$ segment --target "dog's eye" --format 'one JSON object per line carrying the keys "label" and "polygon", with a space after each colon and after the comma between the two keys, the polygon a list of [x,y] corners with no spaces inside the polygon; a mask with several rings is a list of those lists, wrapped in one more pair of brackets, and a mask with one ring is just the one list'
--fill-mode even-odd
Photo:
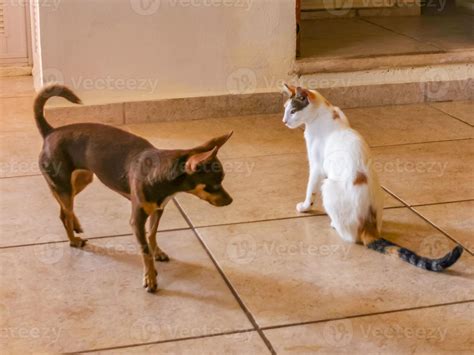
{"label": "dog's eye", "polygon": [[289,112],[292,114],[293,114],[297,111],[294,109],[293,109]]}
{"label": "dog's eye", "polygon": [[221,185],[217,184],[215,185],[206,185],[205,190],[210,193],[218,191],[221,189]]}

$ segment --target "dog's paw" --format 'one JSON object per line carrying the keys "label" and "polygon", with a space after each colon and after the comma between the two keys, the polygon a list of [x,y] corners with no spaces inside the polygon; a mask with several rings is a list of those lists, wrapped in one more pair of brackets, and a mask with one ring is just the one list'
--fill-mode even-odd
{"label": "dog's paw", "polygon": [[144,278],[143,287],[146,288],[147,292],[152,293],[154,293],[157,289],[157,280],[156,273],[150,274],[152,273],[145,273]]}
{"label": "dog's paw", "polygon": [[161,262],[168,262],[170,260],[168,256],[165,252],[161,251],[156,253],[155,254],[155,260]]}
{"label": "dog's paw", "polygon": [[301,213],[307,212],[311,210],[311,204],[308,204],[304,202],[301,202],[296,205],[296,210]]}
{"label": "dog's paw", "polygon": [[74,237],[74,239],[72,240],[70,240],[70,245],[71,247],[80,248],[84,247],[87,241],[87,239],[83,239],[79,237]]}

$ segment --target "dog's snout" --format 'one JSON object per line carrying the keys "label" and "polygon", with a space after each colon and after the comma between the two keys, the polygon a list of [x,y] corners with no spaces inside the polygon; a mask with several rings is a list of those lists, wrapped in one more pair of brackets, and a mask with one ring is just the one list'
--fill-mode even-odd
{"label": "dog's snout", "polygon": [[215,200],[215,205],[218,206],[225,206],[230,205],[233,201],[232,197],[224,190],[222,189],[218,196]]}

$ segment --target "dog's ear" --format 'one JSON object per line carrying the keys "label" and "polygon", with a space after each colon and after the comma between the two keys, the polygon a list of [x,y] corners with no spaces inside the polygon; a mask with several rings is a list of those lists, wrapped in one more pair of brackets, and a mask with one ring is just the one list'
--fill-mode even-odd
{"label": "dog's ear", "polygon": [[191,149],[191,153],[197,153],[206,152],[212,150],[212,149],[217,147],[217,150],[221,148],[228,140],[232,135],[234,131],[230,131],[230,132],[226,134],[212,139],[200,146],[196,147],[193,149]]}
{"label": "dog's ear", "polygon": [[199,153],[193,154],[188,158],[185,164],[185,169],[186,173],[191,174],[196,172],[197,171],[199,166],[204,164],[212,160],[217,154],[218,148],[216,145],[213,149],[208,151]]}
{"label": "dog's ear", "polygon": [[296,93],[296,87],[285,83],[283,86],[283,92],[287,94],[290,98],[294,97]]}

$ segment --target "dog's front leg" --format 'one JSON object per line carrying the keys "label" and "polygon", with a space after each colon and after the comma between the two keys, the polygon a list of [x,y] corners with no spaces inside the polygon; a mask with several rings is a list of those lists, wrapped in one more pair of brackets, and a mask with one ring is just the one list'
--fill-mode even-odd
{"label": "dog's front leg", "polygon": [[165,262],[169,261],[169,257],[165,252],[161,250],[156,241],[156,237],[160,219],[164,211],[163,209],[158,209],[151,215],[150,220],[150,230],[148,238],[149,245],[156,261]]}
{"label": "dog's front leg", "polygon": [[153,256],[151,252],[150,248],[147,242],[146,237],[145,224],[148,216],[143,209],[139,206],[132,206],[132,212],[131,225],[135,236],[141,248],[144,266],[144,280],[143,285],[147,290],[149,292],[155,292],[157,288],[157,273],[154,264]]}

